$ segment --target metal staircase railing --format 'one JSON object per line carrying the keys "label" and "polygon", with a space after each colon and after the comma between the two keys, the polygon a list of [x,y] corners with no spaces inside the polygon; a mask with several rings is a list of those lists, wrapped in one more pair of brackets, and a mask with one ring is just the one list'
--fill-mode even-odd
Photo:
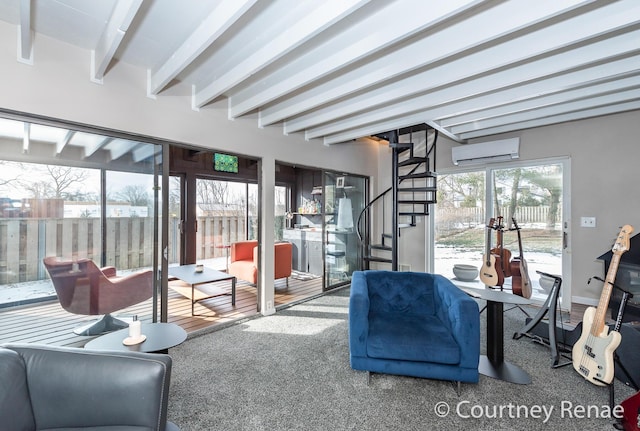
{"label": "metal staircase railing", "polygon": [[[389,145],[392,149],[392,185],[373,199],[360,213],[357,219],[356,230],[361,246],[362,265],[363,269],[370,269],[371,262],[384,263],[390,264],[393,271],[398,271],[398,244],[401,233],[401,229],[415,226],[417,217],[423,215],[428,216],[430,204],[436,203],[435,149],[438,135],[437,131],[427,127],[422,129],[427,131],[427,139],[430,131],[434,131],[431,146],[427,140],[424,157],[414,155],[415,145],[411,142],[412,128],[408,132],[410,142],[406,143],[399,142],[399,138],[403,133],[397,130],[389,132],[380,136],[389,141]],[[371,243],[371,229],[374,214],[381,218],[382,233],[380,243]],[[391,209],[389,215],[386,207],[385,198],[391,193]],[[387,219],[390,214],[391,220],[390,233],[386,233]],[[402,217],[409,217],[408,222],[404,223],[399,222]],[[400,186],[405,182],[410,182],[409,186]],[[380,253],[386,253],[389,257],[381,256]],[[374,213],[374,207],[379,209]],[[386,243],[390,239],[391,244]]]}

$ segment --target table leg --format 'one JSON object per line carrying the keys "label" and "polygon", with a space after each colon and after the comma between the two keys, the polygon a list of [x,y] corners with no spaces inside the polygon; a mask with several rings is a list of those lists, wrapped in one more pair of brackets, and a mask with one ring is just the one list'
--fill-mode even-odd
{"label": "table leg", "polygon": [[195,288],[193,283],[191,286],[191,291],[192,311],[192,316],[194,316],[194,304],[195,306],[194,292]]}
{"label": "table leg", "polygon": [[233,277],[232,280],[232,305],[235,306],[236,298],[236,277]]}
{"label": "table leg", "polygon": [[491,361],[498,362],[502,362],[504,357],[503,355],[504,341],[503,302],[487,301],[487,327],[486,331],[487,343],[487,356]]}
{"label": "table leg", "polygon": [[504,360],[504,332],[503,309],[503,303],[495,301],[487,301],[487,329],[486,333],[487,343],[487,355],[481,355],[478,369],[481,374],[493,378],[518,384],[527,384],[531,383],[531,379],[529,375],[519,367]]}

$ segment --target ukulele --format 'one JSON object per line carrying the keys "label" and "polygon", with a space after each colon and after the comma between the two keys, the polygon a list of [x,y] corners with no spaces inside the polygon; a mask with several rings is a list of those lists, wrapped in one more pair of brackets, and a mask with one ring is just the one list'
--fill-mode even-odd
{"label": "ukulele", "polygon": [[493,254],[491,250],[491,229],[494,229],[495,218],[491,218],[488,225],[486,226],[487,230],[485,249],[485,252],[483,256],[483,264],[480,270],[480,280],[487,286],[493,287],[498,286],[502,286],[504,282],[504,275],[502,269],[501,259],[500,256]]}
{"label": "ukulele", "polygon": [[605,386],[613,380],[614,372],[613,354],[621,341],[621,334],[616,331],[609,332],[609,327],[604,323],[621,255],[629,249],[629,236],[633,231],[633,226],[625,225],[621,230],[612,249],[613,254],[600,299],[597,308],[589,307],[584,311],[582,332],[580,337],[573,346],[572,353],[573,368],[586,379],[599,386]]}
{"label": "ukulele", "polygon": [[510,267],[512,275],[512,292],[515,294],[529,299],[532,294],[531,281],[528,272],[527,264],[523,256],[523,250],[520,229],[515,218],[512,217],[512,221],[514,225],[514,228],[517,232],[519,251],[519,256],[512,259],[510,263]]}
{"label": "ukulele", "polygon": [[503,247],[503,231],[504,233],[503,217],[499,215],[497,226],[493,228],[496,229],[496,233],[497,241],[496,247],[491,250],[491,253],[498,255],[500,258],[501,269],[505,278],[507,277],[511,277],[511,271],[509,263],[511,259],[511,252]]}

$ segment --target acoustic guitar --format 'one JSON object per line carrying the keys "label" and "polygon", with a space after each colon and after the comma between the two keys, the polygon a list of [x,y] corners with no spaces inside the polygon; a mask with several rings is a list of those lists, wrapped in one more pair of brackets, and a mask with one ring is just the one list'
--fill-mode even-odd
{"label": "acoustic guitar", "polygon": [[572,361],[574,369],[587,380],[599,386],[605,386],[613,380],[615,369],[613,358],[614,352],[621,342],[621,334],[616,331],[609,332],[609,327],[604,323],[621,255],[629,249],[629,236],[633,231],[633,227],[625,224],[622,228],[612,249],[613,255],[607,274],[600,299],[597,308],[589,307],[584,311],[582,332],[580,337],[573,346],[572,353]]}
{"label": "acoustic guitar", "polygon": [[496,236],[497,240],[496,247],[491,250],[491,253],[500,257],[501,269],[505,278],[511,277],[510,261],[511,259],[511,251],[503,247],[503,231],[504,233],[503,217],[499,215],[497,225],[493,227],[496,231]]}
{"label": "acoustic guitar", "polygon": [[491,252],[491,231],[494,227],[495,219],[491,218],[488,225],[486,226],[487,230],[485,248],[485,252],[483,256],[483,264],[480,270],[480,279],[485,285],[490,287],[501,286],[504,284],[504,275],[502,269],[501,259],[500,256],[496,255]]}
{"label": "acoustic guitar", "polygon": [[510,263],[510,267],[512,276],[512,292],[517,295],[524,297],[528,299],[531,297],[532,293],[531,281],[528,272],[527,262],[524,258],[520,229],[515,218],[512,218],[514,228],[517,232],[519,252],[519,256],[512,259]]}

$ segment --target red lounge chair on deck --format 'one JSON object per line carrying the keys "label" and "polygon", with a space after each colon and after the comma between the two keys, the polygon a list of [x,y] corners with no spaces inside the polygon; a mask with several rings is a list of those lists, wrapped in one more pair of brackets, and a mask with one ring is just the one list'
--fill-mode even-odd
{"label": "red lounge chair on deck", "polygon": [[128,324],[111,316],[112,313],[151,298],[153,293],[153,272],[148,270],[120,277],[116,277],[116,269],[112,267],[99,268],[91,259],[81,259],[73,261],[62,261],[55,257],[45,257],[43,262],[50,276],[61,306],[70,313],[85,315],[103,315],[103,318],[73,330],[78,335],[97,335],[127,327]]}

